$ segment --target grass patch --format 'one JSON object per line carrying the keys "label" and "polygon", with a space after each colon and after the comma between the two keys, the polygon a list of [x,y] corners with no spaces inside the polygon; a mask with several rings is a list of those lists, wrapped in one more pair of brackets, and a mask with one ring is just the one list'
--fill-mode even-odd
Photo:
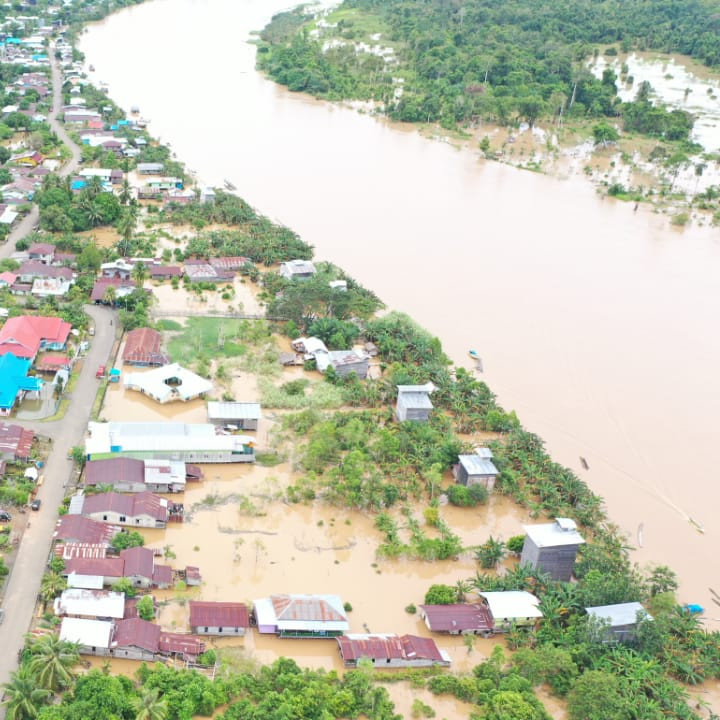
{"label": "grass patch", "polygon": [[329,409],[338,408],[343,405],[343,396],[342,389],[325,382],[310,383],[303,388],[303,392],[298,393],[294,386],[289,388],[285,386],[277,387],[267,379],[261,378],[258,383],[262,405],[267,408],[278,408],[295,410],[308,409]]}
{"label": "grass patch", "polygon": [[274,467],[284,462],[284,458],[276,452],[269,451],[267,452],[256,452],[255,457],[256,464],[265,467]]}
{"label": "grass patch", "polygon": [[175,320],[167,319],[159,319],[156,324],[158,330],[163,331],[183,331],[183,325]]}
{"label": "grass patch", "polygon": [[42,419],[41,422],[50,422],[56,420],[62,419],[69,408],[73,392],[77,384],[81,370],[78,370],[72,374],[66,387],[64,388],[62,397],[55,413],[51,416]]}
{"label": "grass patch", "polygon": [[188,365],[204,360],[208,361],[219,358],[234,358],[246,355],[248,349],[266,339],[269,334],[268,325],[263,321],[256,321],[226,318],[193,318],[188,318],[187,325],[180,328],[180,333],[170,340],[168,349],[173,361]]}

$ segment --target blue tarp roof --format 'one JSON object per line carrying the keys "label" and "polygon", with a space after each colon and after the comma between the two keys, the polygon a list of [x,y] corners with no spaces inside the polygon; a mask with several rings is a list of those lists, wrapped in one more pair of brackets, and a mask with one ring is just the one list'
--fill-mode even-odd
{"label": "blue tarp roof", "polygon": [[85,187],[86,185],[86,181],[82,180],[76,180],[71,183],[71,189],[81,189]]}
{"label": "blue tarp roof", "polygon": [[43,379],[35,377],[26,377],[32,364],[30,360],[19,358],[9,352],[0,357],[0,408],[12,408],[19,390],[34,391],[40,390],[43,384]]}

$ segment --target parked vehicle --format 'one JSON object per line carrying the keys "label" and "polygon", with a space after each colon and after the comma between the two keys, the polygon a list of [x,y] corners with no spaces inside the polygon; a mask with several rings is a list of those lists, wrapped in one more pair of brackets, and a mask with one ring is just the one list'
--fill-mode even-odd
{"label": "parked vehicle", "polygon": [[10,514],[6,511],[0,511],[0,522],[10,522],[12,518]]}
{"label": "parked vehicle", "polygon": [[39,499],[35,499],[31,504],[31,509],[34,511],[39,511],[39,510],[41,506],[41,500]]}
{"label": "parked vehicle", "polygon": [[96,378],[101,379],[105,377],[106,370],[106,366],[104,365],[100,365],[102,366],[99,366],[96,372]]}

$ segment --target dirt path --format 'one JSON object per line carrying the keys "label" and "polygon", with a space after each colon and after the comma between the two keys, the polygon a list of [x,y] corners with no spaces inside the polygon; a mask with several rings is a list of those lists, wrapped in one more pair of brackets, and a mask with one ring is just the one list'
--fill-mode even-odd
{"label": "dirt path", "polygon": [[[62,420],[50,422],[21,422],[26,427],[31,427],[39,434],[52,437],[53,443],[44,473],[45,481],[38,495],[42,502],[41,511],[32,514],[18,552],[3,598],[4,620],[0,627],[0,684],[7,682],[17,665],[17,657],[24,644],[24,636],[31,623],[41,580],[49,554],[52,537],[58,517],[58,512],[73,465],[67,458],[70,448],[82,442],[98,386],[94,373],[98,365],[107,364],[115,339],[117,327],[113,311],[103,307],[86,306],[86,311],[94,320],[96,332],[71,398],[70,404]],[[76,168],[80,156],[79,149],[72,143],[62,127],[57,124],[56,114],[60,106],[60,77],[57,63],[53,58],[52,65],[54,98],[53,113],[50,123],[54,130],[73,152],[72,160],[61,170],[60,175],[67,175]],[[21,228],[26,226],[31,214],[16,229],[5,247],[0,249],[0,256],[13,253]],[[0,718],[5,718],[5,708],[0,706]],[[37,215],[37,207],[32,210]]]}

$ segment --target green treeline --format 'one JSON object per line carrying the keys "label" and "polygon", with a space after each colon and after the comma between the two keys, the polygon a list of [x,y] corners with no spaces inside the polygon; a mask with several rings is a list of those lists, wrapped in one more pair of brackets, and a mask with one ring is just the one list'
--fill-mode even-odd
{"label": "green treeline", "polygon": [[[377,99],[392,118],[412,122],[439,122],[448,128],[484,117],[505,125],[568,113],[576,117],[622,117],[627,129],[669,139],[686,139],[693,122],[686,113],[654,108],[645,100],[623,104],[617,96],[616,75],[610,70],[599,80],[583,65],[602,46],[619,44],[622,51],[649,49],[690,55],[711,66],[720,65],[720,18],[717,3],[695,0],[634,0],[620,3],[610,0],[535,1],[467,0],[456,4],[434,0],[345,0],[332,36],[347,43],[327,50],[309,31],[314,21],[300,10],[277,15],[263,33],[257,63],[277,81],[293,89],[332,99]],[[367,41],[368,27],[382,34],[380,42],[394,48],[398,62],[388,62],[368,52],[354,50],[353,41]],[[397,95],[399,77],[403,80],[401,95]]]}

